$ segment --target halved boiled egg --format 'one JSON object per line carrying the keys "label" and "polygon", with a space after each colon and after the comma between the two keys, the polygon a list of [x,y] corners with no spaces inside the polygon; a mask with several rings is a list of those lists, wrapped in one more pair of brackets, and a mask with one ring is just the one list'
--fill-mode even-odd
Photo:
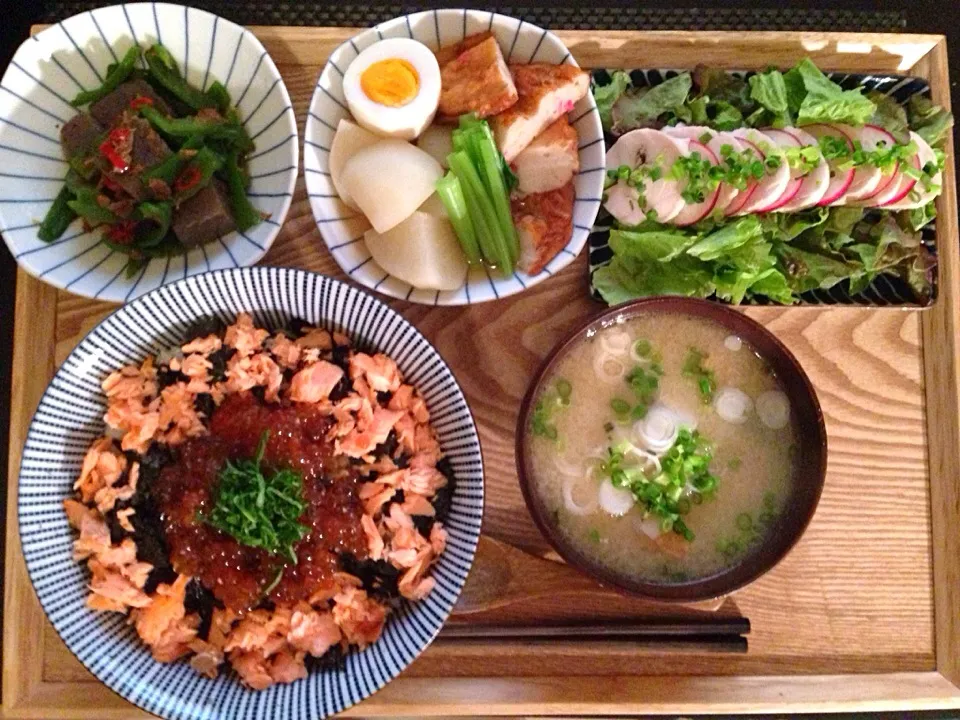
{"label": "halved boiled egg", "polygon": [[344,95],[354,119],[363,127],[382,136],[411,140],[419,136],[432,122],[438,106],[441,87],[440,69],[433,52],[420,42],[406,38],[394,38],[380,41],[363,50],[346,70],[343,82]]}

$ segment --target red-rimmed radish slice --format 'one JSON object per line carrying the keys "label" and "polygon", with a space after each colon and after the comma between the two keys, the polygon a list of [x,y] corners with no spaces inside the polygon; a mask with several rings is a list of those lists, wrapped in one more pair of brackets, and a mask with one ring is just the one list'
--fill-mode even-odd
{"label": "red-rimmed radish slice", "polygon": [[[808,174],[803,177],[803,182],[794,198],[779,208],[779,212],[793,212],[810,208],[816,206],[824,196],[827,191],[830,181],[830,169],[827,162],[820,152],[820,158],[817,164]],[[819,148],[817,139],[800,128],[791,127],[782,130],[797,139],[801,147],[812,146]]]}
{"label": "red-rimmed radish slice", "polygon": [[[704,139],[708,139],[706,144],[716,158],[715,164],[719,164],[722,156],[722,147],[726,144],[718,132],[705,126],[687,126],[682,125],[673,127],[665,127],[663,131],[675,137],[681,137],[703,143]],[[714,207],[710,212],[717,212],[724,211],[738,195],[740,191],[734,186],[727,183],[720,183],[718,187],[719,192]]]}
{"label": "red-rimmed radish slice", "polygon": [[[668,178],[669,172],[678,158],[688,153],[690,142],[682,138],[675,138],[655,129],[644,128],[631,131],[620,137],[606,154],[606,166],[608,170],[615,170],[624,165],[632,170],[644,166],[659,166],[664,174],[659,180],[643,179],[643,201],[639,191],[621,180],[613,187],[608,189],[605,207],[617,220],[626,225],[636,225],[654,211],[656,221],[665,223],[670,221],[682,211],[685,204],[678,181]],[[636,220],[638,209],[642,216],[641,221]]]}
{"label": "red-rimmed radish slice", "polygon": [[[898,210],[919,208],[936,198],[940,193],[943,181],[942,172],[938,171],[928,182],[918,181],[908,188],[901,188],[901,196],[883,205],[884,208]],[[918,151],[912,164],[919,169],[930,163],[937,163],[936,155],[931,147],[922,137],[911,131],[909,139],[916,144]]]}
{"label": "red-rimmed radish slice", "polygon": [[776,169],[766,169],[766,173],[762,179],[758,181],[757,189],[739,211],[739,215],[766,211],[777,202],[784,193],[790,181],[790,169],[785,156],[778,146],[759,131],[750,128],[731,131],[733,135],[746,144],[765,162],[768,157],[779,157],[780,163]]}
{"label": "red-rimmed radish slice", "polygon": [[[852,183],[842,198],[844,204],[866,199],[883,189],[893,178],[893,174],[883,174],[880,168],[866,163],[856,168]],[[858,128],[847,126],[842,126],[842,130],[859,142],[861,148],[868,152],[884,147],[889,148],[896,144],[896,138],[889,132],[878,126],[869,124]]]}
{"label": "red-rimmed radish slice", "polygon": [[[891,183],[880,192],[866,199],[849,204],[864,207],[879,207],[886,206],[891,203],[896,203],[906,198],[918,180],[903,173],[899,168]],[[915,153],[910,160],[910,164],[918,170],[920,169],[919,155]]]}
{"label": "red-rimmed radish slice", "polygon": [[[830,168],[830,177],[828,186],[825,193],[818,203],[819,207],[835,204],[849,189],[853,181],[855,173],[854,168],[842,169],[837,169],[835,161],[828,161]],[[804,125],[802,129],[819,140],[826,136],[839,138],[845,141],[852,152],[854,146],[852,138],[836,126],[825,124]]]}
{"label": "red-rimmed radish slice", "polygon": [[[782,208],[793,200],[799,192],[804,182],[805,174],[801,168],[794,169],[790,168],[790,178],[786,188],[781,196],[769,206],[758,211],[765,212],[782,211]],[[766,129],[761,132],[782,149],[802,147],[802,143],[794,136],[784,130],[774,129]],[[783,161],[786,162],[786,156]]]}
{"label": "red-rimmed radish slice", "polygon": [[[672,223],[678,226],[684,226],[696,223],[704,218],[714,210],[720,191],[719,184],[709,194],[703,202],[691,204],[687,203],[678,215],[673,218]],[[689,154],[698,153],[713,165],[717,165],[719,161],[716,155],[704,144],[697,140],[689,140]]]}
{"label": "red-rimmed radish slice", "polygon": [[[756,192],[758,185],[756,181],[751,179],[743,190],[738,190],[738,193],[723,210],[724,216],[728,217],[737,215]],[[721,131],[717,133],[721,146],[728,145],[737,153],[742,153],[746,146],[730,132]],[[722,154],[720,156],[722,163]]]}

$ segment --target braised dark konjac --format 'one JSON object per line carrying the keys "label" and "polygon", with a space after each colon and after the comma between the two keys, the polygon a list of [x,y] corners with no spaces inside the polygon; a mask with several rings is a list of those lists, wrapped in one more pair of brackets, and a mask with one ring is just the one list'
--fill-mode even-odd
{"label": "braised dark konjac", "polygon": [[109,248],[128,255],[127,274],[132,275],[153,257],[174,255],[219,238],[235,230],[245,231],[262,220],[245,194],[249,181],[245,160],[255,148],[224,85],[215,80],[205,92],[187,84],[171,54],[160,44],[144,52],[133,46],[120,61],[110,67],[102,87],[80,93],[72,102],[75,107],[90,106],[61,127],[61,143],[70,166],[65,184],[40,226],[38,236],[48,243],[60,237],[75,218],[82,218],[85,228],[103,227],[102,240]]}

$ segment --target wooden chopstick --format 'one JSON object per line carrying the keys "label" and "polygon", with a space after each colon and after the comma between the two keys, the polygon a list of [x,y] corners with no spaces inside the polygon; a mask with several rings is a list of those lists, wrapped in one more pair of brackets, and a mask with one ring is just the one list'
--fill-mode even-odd
{"label": "wooden chopstick", "polygon": [[521,626],[459,623],[446,626],[438,637],[450,639],[553,639],[557,638],[572,639],[616,639],[621,640],[647,637],[662,638],[681,638],[732,637],[749,634],[750,623],[748,618],[725,618],[698,622],[692,621],[675,622],[662,620],[631,624]]}

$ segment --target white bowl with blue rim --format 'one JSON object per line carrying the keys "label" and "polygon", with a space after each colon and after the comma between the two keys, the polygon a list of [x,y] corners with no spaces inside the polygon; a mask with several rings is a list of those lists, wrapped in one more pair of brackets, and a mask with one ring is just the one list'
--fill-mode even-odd
{"label": "white bowl with blue rim", "polygon": [[[248,266],[262,258],[276,237],[289,208],[298,169],[298,133],[291,101],[277,68],[258,39],[245,28],[205,11],[164,3],[133,3],[100,8],[74,16],[31,37],[21,45],[0,82],[0,232],[20,266],[32,275],[75,294],[117,302],[130,300],[167,282],[215,269]],[[69,104],[79,91],[100,86],[110,65],[135,43],[145,49],[158,41],[169,50],[190,83],[204,89],[218,79],[225,84],[256,147],[248,160],[252,183],[249,193],[253,206],[270,218],[244,233],[236,232],[172,258],[156,258],[130,278],[124,271],[127,257],[100,243],[100,230],[85,231],[77,219],[60,239],[48,244],[37,238],[38,226],[61,187],[68,168],[60,146],[60,127],[78,112]]]}
{"label": "white bowl with blue rim", "polygon": [[470,268],[465,286],[453,291],[420,290],[384,271],[371,256],[362,237],[369,225],[364,217],[340,202],[329,174],[329,149],[339,120],[351,117],[344,98],[342,86],[343,74],[362,50],[381,39],[393,37],[413,38],[434,50],[460,42],[465,36],[487,31],[494,33],[508,62],[522,64],[533,62],[577,65],[571,53],[554,33],[517,18],[486,11],[459,9],[439,9],[398,17],[361,32],[337,48],[331,55],[320,76],[310,107],[304,134],[304,172],[311,208],[325,243],[340,267],[356,282],[389,296],[431,305],[463,305],[499,299],[520,292],[553,276],[573,261],[584,247],[600,207],[604,176],[605,156],[601,123],[591,92],[568,114],[579,135],[580,170],[575,180],[574,228],[569,242],[540,273],[531,276],[518,270],[507,278],[481,267]]}
{"label": "white bowl with blue rim", "polygon": [[[18,505],[20,537],[29,575],[44,611],[68,647],[95,676],[127,700],[158,716],[187,720],[311,720],[337,713],[370,695],[399,674],[430,644],[447,618],[466,580],[479,538],[483,503],[483,464],[477,430],[461,388],[437,351],[410,323],[369,293],[328,277],[290,268],[254,267],[204,273],[163,286],[123,306],[96,326],[66,359],[44,393],[28,431],[20,467]],[[314,671],[305,679],[258,692],[245,688],[232,671],[210,680],[182,661],[166,665],[155,661],[123,614],[93,611],[86,607],[88,572],[71,557],[74,534],[67,523],[61,502],[72,495],[87,447],[104,432],[105,399],[99,386],[113,369],[182,342],[188,325],[210,313],[230,324],[240,311],[251,312],[258,325],[277,328],[293,317],[346,334],[359,346],[385,352],[395,359],[406,380],[416,386],[424,396],[443,453],[449,458],[457,480],[446,525],[448,546],[431,572],[438,584],[421,602],[403,604],[388,620],[380,639],[361,652],[350,652],[341,669]]]}

